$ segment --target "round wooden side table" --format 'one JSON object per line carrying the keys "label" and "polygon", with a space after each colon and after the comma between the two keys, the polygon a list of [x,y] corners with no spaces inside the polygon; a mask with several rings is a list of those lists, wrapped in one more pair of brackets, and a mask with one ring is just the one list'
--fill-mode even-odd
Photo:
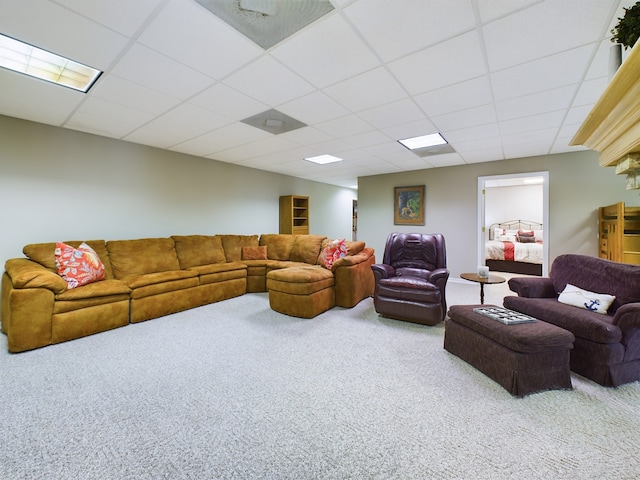
{"label": "round wooden side table", "polygon": [[480,284],[480,303],[484,305],[484,284],[498,284],[503,283],[507,280],[505,278],[495,275],[491,274],[487,277],[481,277],[474,273],[463,273],[459,276],[466,280],[478,283]]}

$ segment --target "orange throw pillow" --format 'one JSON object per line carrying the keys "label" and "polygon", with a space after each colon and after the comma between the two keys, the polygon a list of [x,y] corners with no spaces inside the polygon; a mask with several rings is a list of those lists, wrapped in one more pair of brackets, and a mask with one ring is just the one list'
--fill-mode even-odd
{"label": "orange throw pillow", "polygon": [[59,275],[65,279],[70,289],[104,279],[105,275],[104,270],[104,266],[96,252],[90,247],[86,243],[82,243],[77,249],[62,242],[57,242],[54,255]]}

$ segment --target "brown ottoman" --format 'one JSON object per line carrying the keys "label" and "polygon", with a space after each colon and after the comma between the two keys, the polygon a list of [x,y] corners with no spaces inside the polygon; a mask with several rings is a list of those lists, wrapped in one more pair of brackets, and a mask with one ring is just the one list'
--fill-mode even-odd
{"label": "brown ottoman", "polygon": [[538,320],[532,323],[506,325],[472,310],[479,307],[491,307],[491,305],[453,305],[449,310],[445,325],[444,348],[476,368],[495,381],[515,396],[521,396],[540,391],[554,389],[571,389],[569,353],[573,347],[574,337],[572,333],[554,325]]}
{"label": "brown ottoman", "polygon": [[315,267],[296,267],[273,270],[267,274],[266,285],[269,295],[269,302],[272,309],[278,312],[292,316],[303,318],[311,318],[332,308],[335,304],[334,277],[332,272],[320,266]]}

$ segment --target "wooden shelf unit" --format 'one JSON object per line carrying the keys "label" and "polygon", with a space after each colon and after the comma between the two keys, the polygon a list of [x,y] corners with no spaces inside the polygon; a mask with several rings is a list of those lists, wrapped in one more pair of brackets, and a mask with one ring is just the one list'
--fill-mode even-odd
{"label": "wooden shelf unit", "polygon": [[640,264],[640,207],[626,207],[623,201],[616,204],[599,208],[598,222],[599,242],[599,257],[622,263],[635,264]]}
{"label": "wooden shelf unit", "polygon": [[280,197],[280,224],[279,233],[286,234],[309,234],[309,197],[303,196],[289,195]]}

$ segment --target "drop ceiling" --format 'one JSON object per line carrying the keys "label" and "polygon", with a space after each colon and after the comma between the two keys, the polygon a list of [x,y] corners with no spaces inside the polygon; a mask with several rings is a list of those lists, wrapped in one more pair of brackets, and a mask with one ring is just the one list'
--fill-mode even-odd
{"label": "drop ceiling", "polygon": [[[331,0],[333,9],[266,50],[193,0],[111,0],[107,2],[70,0],[1,0],[0,5],[0,32],[105,71],[87,95],[0,69],[0,114],[344,187],[355,187],[358,177],[582,150],[567,145],[609,81],[610,30],[633,0]],[[406,149],[396,140],[440,132],[451,146],[439,155],[420,156]],[[242,121],[273,110],[304,125],[284,133],[272,133]],[[345,161],[326,165],[311,164],[303,158],[326,154],[337,156]]]}

